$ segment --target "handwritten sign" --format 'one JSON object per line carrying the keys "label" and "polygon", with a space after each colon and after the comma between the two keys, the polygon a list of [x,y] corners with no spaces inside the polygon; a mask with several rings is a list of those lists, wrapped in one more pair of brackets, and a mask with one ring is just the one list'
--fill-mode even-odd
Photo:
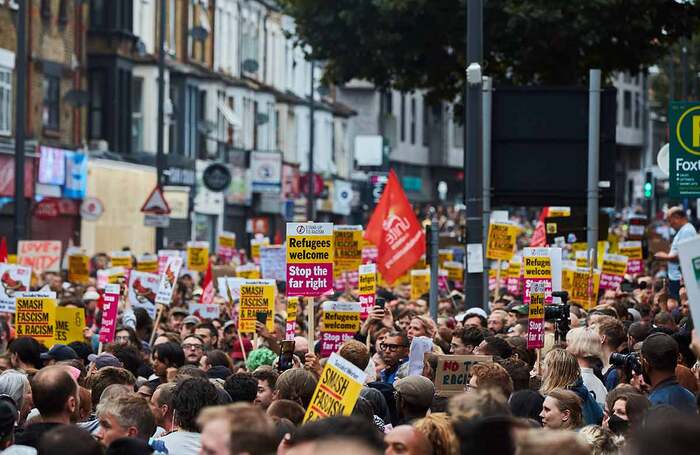
{"label": "handwritten sign", "polygon": [[60,272],[61,254],[62,245],[60,241],[44,240],[33,240],[29,241],[18,241],[18,265],[30,267],[34,272],[40,274],[44,272]]}
{"label": "handwritten sign", "polygon": [[15,301],[17,293],[25,292],[29,289],[31,277],[31,269],[28,267],[14,265],[6,263],[0,263],[0,312],[15,313]]}
{"label": "handwritten sign", "polygon": [[40,342],[48,346],[52,344],[54,336],[55,315],[56,303],[55,293],[51,292],[26,292],[24,293],[18,293],[16,299],[16,316],[15,323],[17,336],[30,336]]}
{"label": "handwritten sign", "polygon": [[59,307],[55,307],[55,323],[53,344],[68,344],[75,341],[80,342],[84,342],[83,329],[86,327],[85,322],[85,311],[83,308],[67,307]]}
{"label": "handwritten sign", "polygon": [[450,396],[465,392],[465,386],[469,383],[471,366],[477,363],[492,363],[492,357],[480,355],[439,355],[438,358],[435,379],[435,385],[436,393],[441,396]]}
{"label": "handwritten sign", "polygon": [[516,224],[508,222],[490,223],[487,245],[486,255],[487,259],[500,260],[509,260],[514,254],[517,236],[520,230]]}
{"label": "handwritten sign", "polygon": [[360,330],[361,320],[360,316],[361,306],[359,303],[351,302],[339,302],[325,301],[322,306],[323,313],[322,316],[321,345],[320,350],[321,357],[329,357],[331,353],[336,352],[345,341],[352,339],[356,333]]}
{"label": "handwritten sign", "polygon": [[105,288],[103,296],[103,302],[102,325],[99,334],[99,342],[104,343],[110,343],[114,341],[115,334],[119,300],[120,290],[120,286],[116,284],[108,284]]}
{"label": "handwritten sign", "polygon": [[274,318],[275,296],[276,286],[274,280],[244,280],[240,286],[240,300],[239,328],[241,333],[255,333],[255,323],[257,319],[257,314],[261,312],[267,313],[266,326],[269,332],[274,332]]}
{"label": "handwritten sign", "polygon": [[194,271],[204,272],[207,270],[209,259],[209,243],[203,241],[187,242],[187,270]]}
{"label": "handwritten sign", "polygon": [[304,423],[318,420],[330,416],[351,414],[366,379],[366,374],[356,366],[334,353],[333,353],[328,360],[324,368],[304,417]]}
{"label": "handwritten sign", "polygon": [[333,266],[334,262],[333,237],[333,223],[287,223],[286,229],[287,233],[286,245],[287,263],[287,296],[319,296],[333,288]]}

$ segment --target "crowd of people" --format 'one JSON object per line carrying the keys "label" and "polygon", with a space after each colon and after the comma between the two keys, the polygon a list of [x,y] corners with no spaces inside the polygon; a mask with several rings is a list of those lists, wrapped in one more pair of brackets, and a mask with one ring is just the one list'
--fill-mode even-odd
{"label": "crowd of people", "polygon": [[[173,301],[155,322],[143,308],[132,308],[125,297],[120,302],[114,342],[99,346],[97,335],[101,321],[100,293],[93,280],[97,269],[108,265],[100,255],[93,260],[92,281],[87,287],[74,285],[58,274],[46,274],[42,280],[58,293],[60,305],[84,308],[87,325],[83,341],[46,347],[31,337],[15,335],[11,316],[0,320],[0,448],[9,454],[242,454],[476,454],[623,454],[694,453],[698,452],[700,384],[700,340],[694,335],[687,294],[682,282],[674,283],[673,252],[648,259],[646,273],[626,277],[626,287],[605,291],[588,311],[574,304],[556,319],[545,321],[545,348],[527,349],[528,309],[519,296],[501,288],[486,311],[455,291],[439,297],[437,321],[429,317],[427,298],[411,299],[407,283],[377,290],[378,302],[353,338],[344,342],[336,353],[368,375],[351,414],[304,423],[304,417],[327,359],[320,357],[321,305],[324,301],[358,301],[353,290],[327,295],[314,300],[314,334],[306,333],[309,307],[301,303],[297,315],[293,362],[289,368],[280,366],[281,341],[285,339],[286,305],[283,289],[277,293],[273,332],[258,320],[254,336],[241,335],[230,315],[238,303],[218,295],[213,300],[221,306],[221,318],[203,319],[189,313],[188,306],[202,295],[198,277],[186,272],[179,279]],[[440,354],[489,356],[490,360],[471,365],[468,380],[460,393],[442,393],[434,383]],[[415,338],[432,340],[432,351],[425,353],[422,372],[409,374],[409,358]]]}

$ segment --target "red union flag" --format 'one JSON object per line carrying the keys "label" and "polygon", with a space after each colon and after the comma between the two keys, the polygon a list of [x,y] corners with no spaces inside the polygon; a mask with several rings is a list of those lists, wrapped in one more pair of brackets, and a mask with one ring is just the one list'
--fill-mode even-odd
{"label": "red union flag", "polygon": [[388,283],[392,283],[401,276],[417,262],[425,252],[426,247],[423,229],[418,221],[393,169],[389,175],[388,181],[380,200],[372,216],[365,232],[365,238],[378,247],[377,266],[383,277]]}

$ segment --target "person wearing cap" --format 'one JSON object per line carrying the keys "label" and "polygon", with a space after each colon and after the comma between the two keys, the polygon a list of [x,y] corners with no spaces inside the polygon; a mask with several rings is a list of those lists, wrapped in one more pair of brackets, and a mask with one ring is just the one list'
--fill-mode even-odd
{"label": "person wearing cap", "polygon": [[123,366],[121,361],[117,357],[112,354],[107,352],[104,352],[98,355],[94,354],[90,354],[88,357],[88,361],[94,365],[96,371],[106,367],[116,367],[120,368]]}
{"label": "person wearing cap", "polygon": [[681,273],[678,252],[678,245],[685,240],[691,239],[697,236],[697,232],[695,228],[688,220],[687,214],[683,208],[678,206],[669,208],[666,215],[666,218],[669,224],[676,232],[672,242],[668,253],[664,252],[657,252],[654,256],[655,260],[668,262],[668,276],[669,280],[668,287],[669,296],[675,299],[679,299],[679,294],[681,278]]}
{"label": "person wearing cap", "polygon": [[409,376],[400,379],[394,383],[396,403],[396,407],[399,419],[399,423],[407,424],[416,419],[424,418],[432,403],[435,391],[433,382],[429,379],[423,376]]}
{"label": "person wearing cap", "polygon": [[6,395],[0,396],[0,451],[3,451],[14,443],[15,426],[19,415],[17,407],[13,399]]}
{"label": "person wearing cap", "polygon": [[219,341],[219,348],[225,352],[229,353],[233,350],[233,345],[237,337],[237,326],[235,321],[229,320],[224,323],[221,330],[222,334],[221,338]]}
{"label": "person wearing cap", "polygon": [[41,354],[40,357],[46,366],[54,364],[58,362],[67,360],[78,359],[78,356],[74,350],[68,346],[61,344],[55,344],[49,351]]}
{"label": "person wearing cap", "polygon": [[179,333],[182,327],[184,318],[188,316],[189,314],[187,310],[181,307],[178,307],[171,309],[168,319],[168,324],[173,332]]}
{"label": "person wearing cap", "polygon": [[188,336],[194,334],[196,326],[201,322],[199,318],[193,315],[189,315],[182,320],[182,324],[180,330],[180,337],[184,340]]}

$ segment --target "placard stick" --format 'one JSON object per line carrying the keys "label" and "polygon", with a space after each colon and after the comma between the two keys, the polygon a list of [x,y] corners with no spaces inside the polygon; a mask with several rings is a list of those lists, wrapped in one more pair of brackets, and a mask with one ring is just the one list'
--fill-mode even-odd
{"label": "placard stick", "polygon": [[501,268],[502,266],[500,258],[497,262],[496,283],[496,285],[494,293],[494,302],[499,299],[500,287]]}
{"label": "placard stick", "polygon": [[247,363],[247,355],[243,341],[243,338],[240,329],[238,329],[237,332],[239,341],[239,345],[241,349],[243,355],[244,363]]}
{"label": "placard stick", "polygon": [[306,297],[307,305],[307,330],[308,348],[310,353],[314,352],[315,321],[314,312],[314,297]]}
{"label": "placard stick", "polygon": [[99,342],[98,347],[98,351],[97,355],[99,356],[102,353],[103,349],[103,343],[101,342]]}
{"label": "placard stick", "polygon": [[149,345],[151,345],[152,346],[155,340],[157,331],[163,311],[163,305],[159,304],[155,319],[152,333],[150,338]]}
{"label": "placard stick", "polygon": [[536,372],[538,376],[541,376],[541,348],[537,348],[536,351]]}

